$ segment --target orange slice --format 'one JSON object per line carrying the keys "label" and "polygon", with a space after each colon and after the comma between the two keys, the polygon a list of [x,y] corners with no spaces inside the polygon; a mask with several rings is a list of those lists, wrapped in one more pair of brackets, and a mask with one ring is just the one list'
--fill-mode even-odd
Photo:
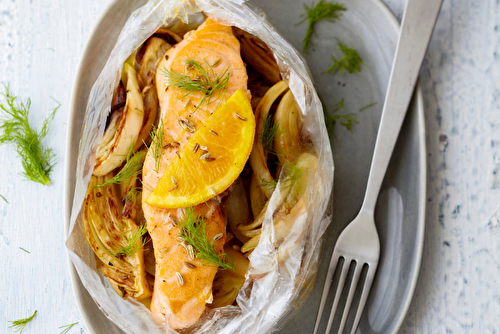
{"label": "orange slice", "polygon": [[193,135],[168,166],[154,191],[145,201],[150,205],[163,208],[179,208],[193,206],[208,200],[226,190],[236,179],[242,171],[253,147],[255,132],[255,117],[249,101],[244,92],[239,88],[227,101],[221,105]]}

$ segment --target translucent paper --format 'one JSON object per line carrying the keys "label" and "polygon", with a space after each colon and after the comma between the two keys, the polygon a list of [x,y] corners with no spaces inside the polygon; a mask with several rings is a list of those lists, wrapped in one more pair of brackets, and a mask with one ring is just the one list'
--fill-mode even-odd
{"label": "translucent paper", "polygon": [[333,159],[320,101],[316,93],[307,68],[297,51],[275,31],[258,9],[247,6],[243,1],[219,0],[213,1],[151,0],[132,14],[123,29],[105,67],[92,88],[89,98],[79,150],[75,192],[68,239],[66,245],[83,284],[106,316],[127,333],[176,333],[165,325],[164,319],[155,318],[149,310],[140,303],[120,298],[96,268],[93,251],[87,243],[81,218],[82,205],[95,162],[96,155],[104,130],[114,91],[119,82],[122,66],[127,57],[162,25],[187,28],[181,21],[188,23],[187,27],[195,28],[204,19],[200,12],[222,23],[238,27],[260,38],[272,50],[280,68],[282,77],[289,85],[301,114],[302,132],[309,142],[310,152],[318,157],[318,165],[306,189],[307,199],[306,209],[293,221],[290,232],[278,247],[272,219],[280,195],[278,186],[270,199],[259,245],[250,256],[250,268],[247,274],[246,281],[237,298],[238,307],[230,306],[206,311],[197,325],[190,330],[194,333],[261,333],[276,330],[297,303],[301,301],[312,286],[317,268],[320,239],[331,220],[330,198],[333,185]]}

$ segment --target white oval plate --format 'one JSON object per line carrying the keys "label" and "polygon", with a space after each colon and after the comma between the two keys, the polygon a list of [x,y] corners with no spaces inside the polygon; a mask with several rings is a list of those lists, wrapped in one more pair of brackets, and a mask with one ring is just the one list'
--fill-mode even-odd
{"label": "white oval plate", "polygon": [[[347,10],[336,23],[323,22],[317,25],[312,47],[305,57],[321,96],[330,110],[334,104],[343,99],[345,108],[338,111],[339,115],[355,112],[359,117],[351,133],[339,125],[335,128],[337,139],[332,141],[336,171],[333,202],[334,219],[325,236],[317,282],[308,297],[286,322],[280,332],[290,334],[312,332],[330,256],[337,238],[344,226],[354,218],[360,207],[366,183],[377,130],[397,40],[399,25],[392,13],[378,0],[351,0],[346,3]],[[421,89],[418,85],[385,179],[377,206],[376,221],[381,243],[381,257],[377,274],[358,333],[396,333],[401,326],[410,305],[419,274],[425,227],[426,165],[423,109]],[[105,11],[88,42],[81,61],[74,88],[69,123],[66,169],[65,203],[66,229],[68,228],[74,189],[74,177],[77,161],[77,153],[83,118],[90,89],[103,67],[121,29],[131,12],[146,0],[115,0]],[[250,1],[264,11],[273,25],[300,51],[307,23],[296,25],[304,11],[302,0],[275,1],[261,0]],[[98,308],[81,283],[75,270],[70,262],[70,268],[75,296],[86,326],[91,333],[102,334],[122,333]],[[339,55],[336,38],[358,51],[364,63],[360,74],[331,75],[322,72],[331,66],[330,54]],[[359,112],[362,107],[376,101],[375,106]]]}

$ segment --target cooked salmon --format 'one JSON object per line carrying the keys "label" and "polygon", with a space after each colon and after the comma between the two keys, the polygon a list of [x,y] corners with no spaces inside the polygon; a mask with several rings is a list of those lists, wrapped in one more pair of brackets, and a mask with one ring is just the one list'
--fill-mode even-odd
{"label": "cooked salmon", "polygon": [[[248,79],[245,67],[240,55],[240,46],[230,27],[208,18],[197,30],[186,34],[184,40],[169,50],[158,64],[156,80],[163,124],[163,151],[160,161],[158,172],[155,171],[155,162],[151,150],[146,157],[143,170],[143,208],[148,230],[155,250],[156,264],[154,289],[151,310],[154,314],[165,317],[168,325],[175,329],[187,328],[196,323],[206,308],[206,304],[212,301],[212,284],[218,268],[190,257],[186,248],[176,239],[179,235],[179,228],[173,224],[170,218],[182,220],[185,209],[165,209],[151,206],[144,202],[158,183],[165,169],[194,133],[185,130],[179,123],[181,116],[190,119],[196,130],[212,114],[220,103],[213,101],[201,103],[205,94],[201,92],[192,92],[188,95],[178,87],[168,86],[168,80],[161,70],[175,71],[179,73],[186,73],[186,61],[193,60],[201,64],[209,65],[214,74],[229,73],[229,81],[226,91],[221,93],[228,99],[239,87],[251,97],[246,85]],[[223,233],[223,237],[214,243],[217,254],[222,254],[226,236],[226,218],[218,197],[193,208],[195,215],[205,217],[208,239],[212,240],[215,235]]]}

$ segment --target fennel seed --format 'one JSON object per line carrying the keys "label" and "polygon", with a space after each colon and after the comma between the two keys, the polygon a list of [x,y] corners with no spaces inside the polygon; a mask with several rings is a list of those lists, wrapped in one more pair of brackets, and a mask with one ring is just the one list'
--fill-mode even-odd
{"label": "fennel seed", "polygon": [[209,130],[210,133],[213,134],[213,135],[218,137],[218,133],[212,130]]}
{"label": "fennel seed", "polygon": [[168,218],[170,222],[171,222],[173,226],[177,227],[178,225],[178,223],[176,219],[171,216],[168,217],[170,218]]}
{"label": "fennel seed", "polygon": [[216,191],[212,188],[210,186],[209,190],[214,196],[217,195]]}
{"label": "fennel seed", "polygon": [[219,58],[217,58],[211,65],[211,67],[215,67],[216,66],[220,63],[221,59]]}
{"label": "fennel seed", "polygon": [[187,267],[192,269],[196,269],[196,266],[193,264],[188,262],[184,262],[184,263]]}
{"label": "fennel seed", "polygon": [[247,118],[244,117],[240,115],[236,112],[233,114],[238,118],[243,121],[247,121]]}
{"label": "fennel seed", "polygon": [[166,144],[165,147],[164,145],[162,149],[164,150],[171,146],[171,143]]}
{"label": "fennel seed", "polygon": [[174,190],[178,188],[178,184],[176,180],[172,175],[171,177],[172,183],[174,183],[174,185],[170,188],[168,190],[169,192]]}
{"label": "fennel seed", "polygon": [[205,159],[205,161],[210,162],[214,161],[215,160],[217,159],[213,157],[209,157]]}
{"label": "fennel seed", "polygon": [[176,141],[172,142],[169,144],[174,147],[176,147],[180,146],[180,143]]}
{"label": "fennel seed", "polygon": [[203,160],[207,160],[211,155],[211,153],[207,152],[209,153],[206,153],[200,156],[200,159]]}
{"label": "fennel seed", "polygon": [[179,285],[182,285],[180,286],[184,285],[184,279],[181,273],[177,272],[176,273],[177,279],[178,279]]}
{"label": "fennel seed", "polygon": [[207,151],[208,153],[208,147],[204,146],[205,145],[201,145],[199,146],[202,151]]}
{"label": "fennel seed", "polygon": [[169,249],[167,248],[163,248],[159,250],[160,253],[164,253],[169,251]]}
{"label": "fennel seed", "polygon": [[182,237],[178,236],[177,235],[176,240],[182,243],[184,242],[184,239]]}
{"label": "fennel seed", "polygon": [[181,118],[181,119],[183,122],[189,126],[194,127],[194,123],[188,119],[184,117]]}
{"label": "fennel seed", "polygon": [[179,125],[185,130],[192,132],[196,131],[195,130],[195,128],[191,125],[187,123],[182,119],[178,121]]}
{"label": "fennel seed", "polygon": [[197,143],[196,143],[193,148],[193,154],[194,154],[199,150],[197,149],[201,146]]}
{"label": "fennel seed", "polygon": [[213,241],[215,242],[219,240],[223,237],[223,233],[220,233],[218,234],[213,237]]}
{"label": "fennel seed", "polygon": [[184,108],[188,107],[189,103],[190,105],[191,99],[188,99],[185,104],[184,107]]}
{"label": "fennel seed", "polygon": [[187,248],[186,248],[191,259],[192,260],[196,259],[195,258],[194,249],[192,245],[187,245]]}
{"label": "fennel seed", "polygon": [[236,251],[241,251],[241,248],[239,246],[235,245],[233,245],[232,248]]}

